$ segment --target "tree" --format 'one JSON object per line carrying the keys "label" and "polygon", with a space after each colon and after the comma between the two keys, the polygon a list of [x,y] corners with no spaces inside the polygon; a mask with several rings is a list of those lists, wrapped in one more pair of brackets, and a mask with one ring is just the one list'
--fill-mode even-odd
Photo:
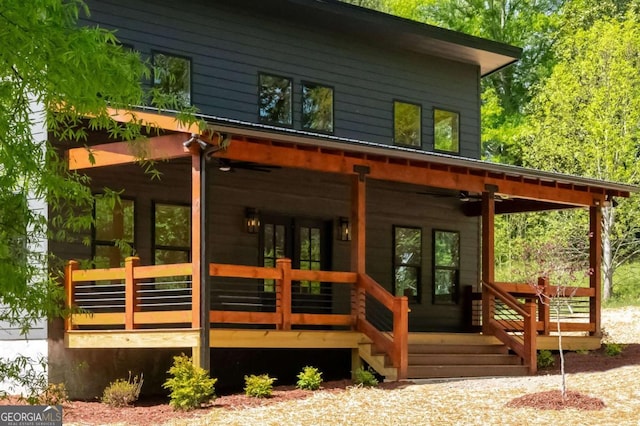
{"label": "tree", "polygon": [[[635,15],[631,13],[624,20],[608,19],[595,22],[591,28],[577,30],[574,34],[565,36],[556,51],[560,60],[532,102],[527,135],[522,140],[525,165],[555,171],[634,184],[640,181],[640,165],[637,161],[640,115],[640,77],[636,71],[640,60],[640,26]],[[613,274],[617,266],[638,254],[638,200],[633,198],[621,201],[617,208],[614,202],[603,208],[603,249],[604,299],[608,299],[613,293]]]}
{"label": "tree", "polygon": [[[157,91],[144,92],[141,82],[150,76],[149,68],[136,54],[120,46],[113,33],[97,28],[80,27],[77,22],[80,14],[89,14],[86,6],[79,0],[5,0],[0,11],[0,218],[0,304],[6,306],[0,313],[0,320],[19,327],[26,333],[36,319],[60,315],[63,295],[57,283],[58,273],[40,244],[50,238],[68,238],[71,233],[88,228],[91,223],[91,214],[78,214],[83,211],[90,212],[93,199],[85,177],[70,173],[50,140],[82,142],[90,130],[102,130],[121,140],[134,140],[140,137],[143,129],[137,124],[122,125],[110,120],[106,107],[126,108],[132,105],[153,104]],[[45,200],[50,211],[34,210],[30,202],[35,199]],[[179,100],[165,97],[161,107],[177,106]]]}

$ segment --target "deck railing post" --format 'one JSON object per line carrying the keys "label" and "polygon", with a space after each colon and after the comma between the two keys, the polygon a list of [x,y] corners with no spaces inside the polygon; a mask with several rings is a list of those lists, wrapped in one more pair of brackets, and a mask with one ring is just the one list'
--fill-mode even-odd
{"label": "deck railing post", "polygon": [[282,258],[284,259],[276,259],[276,267],[280,272],[280,278],[276,284],[276,285],[281,287],[282,294],[281,301],[281,310],[282,314],[281,319],[281,330],[291,330],[291,307],[292,303],[291,264],[291,259]]}
{"label": "deck railing post", "polygon": [[398,370],[398,379],[407,379],[408,361],[408,298],[404,296],[394,298],[393,323],[394,355],[394,364]]}
{"label": "deck railing post", "polygon": [[135,279],[135,268],[139,265],[140,259],[137,257],[127,257],[125,260],[125,330],[131,330],[136,328],[135,319],[135,313],[138,309],[137,298],[137,283]]}
{"label": "deck railing post", "polygon": [[527,301],[525,304],[525,309],[528,313],[528,316],[524,318],[524,337],[525,357],[525,361],[528,365],[530,374],[535,374],[537,370],[537,337],[536,339],[537,332],[536,305],[534,301]]}
{"label": "deck railing post", "polygon": [[538,277],[538,291],[542,292],[538,299],[538,320],[543,323],[543,335],[550,335],[550,300],[548,290],[548,277]]}
{"label": "deck railing post", "polygon": [[67,312],[65,318],[65,331],[68,331],[74,328],[71,315],[73,307],[75,303],[75,284],[73,280],[73,272],[79,268],[79,263],[74,260],[69,260],[65,268],[64,284],[66,299],[66,304]]}

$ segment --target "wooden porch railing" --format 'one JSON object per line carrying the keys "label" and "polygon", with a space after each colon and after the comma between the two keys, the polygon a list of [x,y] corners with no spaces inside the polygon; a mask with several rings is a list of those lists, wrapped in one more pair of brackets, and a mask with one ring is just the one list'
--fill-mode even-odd
{"label": "wooden porch railing", "polygon": [[[275,308],[271,311],[216,309],[209,312],[210,323],[217,324],[273,325],[277,330],[291,330],[293,326],[331,327],[335,326],[358,330],[368,336],[380,350],[384,351],[398,371],[398,378],[406,378],[408,359],[408,302],[406,297],[394,297],[370,277],[352,272],[318,271],[292,269],[290,259],[278,259],[275,268],[211,263],[208,271],[211,277],[235,279],[249,279],[254,288],[269,279],[275,283],[272,292],[261,292],[275,298]],[[69,309],[80,307],[84,312],[69,316],[65,322],[66,331],[81,327],[88,328],[102,328],[117,327],[131,330],[144,326],[184,327],[191,322],[196,313],[192,312],[193,306],[199,306],[192,299],[190,276],[192,272],[191,264],[140,266],[138,257],[126,258],[125,267],[117,268],[80,270],[77,262],[71,261],[67,264],[64,284]],[[351,301],[351,313],[334,313],[298,312],[293,309],[292,283],[303,281],[350,287]],[[368,307],[366,301],[369,297],[375,300],[389,312],[393,322],[391,330],[380,330],[367,320]],[[170,283],[154,282],[157,278],[181,277]],[[149,303],[140,303],[145,297]]]}
{"label": "wooden porch railing", "polygon": [[[522,358],[524,364],[528,367],[531,374],[537,372],[537,363],[536,338],[537,334],[536,303],[531,299],[523,303],[493,283],[482,282],[483,294],[483,332],[495,336]],[[500,309],[500,304],[508,309]]]}

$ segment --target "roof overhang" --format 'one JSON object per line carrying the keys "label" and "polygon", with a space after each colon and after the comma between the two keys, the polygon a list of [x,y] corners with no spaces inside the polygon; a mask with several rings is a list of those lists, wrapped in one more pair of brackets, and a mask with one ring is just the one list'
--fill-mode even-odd
{"label": "roof overhang", "polygon": [[[613,197],[626,197],[639,190],[636,186],[489,162],[401,147],[392,146],[237,121],[216,117],[199,115],[208,125],[203,133],[197,125],[186,126],[176,121],[175,116],[146,111],[109,112],[116,121],[135,121],[160,129],[176,133],[152,138],[146,150],[136,152],[130,142],[117,142],[69,150],[69,168],[76,169],[130,163],[140,159],[141,153],[148,159],[167,159],[191,156],[191,152],[182,145],[195,135],[210,147],[211,156],[286,167],[294,167],[327,172],[350,174],[366,169],[370,178],[409,183],[456,191],[494,192],[505,200],[496,210],[500,212],[535,211],[570,207],[601,205]],[[224,149],[217,145],[222,139],[230,141],[230,145]],[[474,215],[474,207],[469,206],[465,214]]]}
{"label": "roof overhang", "polygon": [[239,8],[276,19],[281,19],[294,24],[302,24],[308,27],[357,38],[366,42],[373,46],[385,46],[479,66],[481,76],[486,76],[518,60],[523,50],[513,46],[418,22],[350,4],[337,0],[273,0],[256,2],[251,0],[215,0],[215,2],[231,8]]}

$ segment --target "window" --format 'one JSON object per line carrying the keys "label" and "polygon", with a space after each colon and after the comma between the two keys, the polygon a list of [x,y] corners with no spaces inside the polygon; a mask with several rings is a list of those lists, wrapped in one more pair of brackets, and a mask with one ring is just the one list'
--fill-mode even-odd
{"label": "window", "polygon": [[417,104],[405,103],[406,102],[394,101],[394,143],[398,145],[405,145],[421,147],[421,106]]}
{"label": "window", "polygon": [[191,223],[191,210],[189,205],[185,205],[162,203],[154,203],[154,237],[153,256],[155,264],[163,264],[186,263],[190,261]]}
{"label": "window", "polygon": [[422,248],[422,230],[419,228],[394,226],[393,230],[394,236],[394,294],[397,296],[405,296],[409,297],[410,301],[419,301],[419,293],[421,272]]}
{"label": "window", "polygon": [[187,106],[191,104],[191,61],[189,58],[154,52],[153,54],[154,80],[154,86],[158,88],[163,94],[176,96],[178,103],[182,106]]}
{"label": "window", "polygon": [[134,238],[134,200],[102,196],[96,196],[94,203],[94,222],[92,250],[94,263],[96,268],[104,268],[119,267],[123,265],[124,257],[133,254]]}
{"label": "window", "polygon": [[441,151],[455,153],[459,153],[459,117],[458,113],[438,109],[434,109],[434,149],[437,151]]}
{"label": "window", "polygon": [[458,232],[449,231],[433,230],[433,237],[434,263],[434,270],[433,303],[456,303],[458,299],[459,275],[460,261],[459,250],[460,240]]}
{"label": "window", "polygon": [[272,124],[290,126],[292,125],[292,80],[288,78],[265,74],[259,74],[259,117],[261,122]]}
{"label": "window", "polygon": [[302,83],[302,127],[306,129],[329,133],[333,133],[334,129],[334,114],[333,89],[329,87],[311,83]]}
{"label": "window", "polygon": [[[263,267],[275,268],[276,264],[276,260],[285,257],[286,245],[286,240],[287,236],[286,231],[287,227],[283,224],[271,223],[265,223],[263,226]],[[264,286],[263,288],[265,292],[275,292],[275,279],[264,279]]]}
{"label": "window", "polygon": [[[321,229],[316,227],[300,226],[299,230],[300,238],[300,262],[299,269],[304,270],[321,270],[322,263],[321,260]],[[308,293],[317,295],[321,293],[321,283],[318,281],[312,281],[304,280],[299,283],[300,289],[300,293]]]}

